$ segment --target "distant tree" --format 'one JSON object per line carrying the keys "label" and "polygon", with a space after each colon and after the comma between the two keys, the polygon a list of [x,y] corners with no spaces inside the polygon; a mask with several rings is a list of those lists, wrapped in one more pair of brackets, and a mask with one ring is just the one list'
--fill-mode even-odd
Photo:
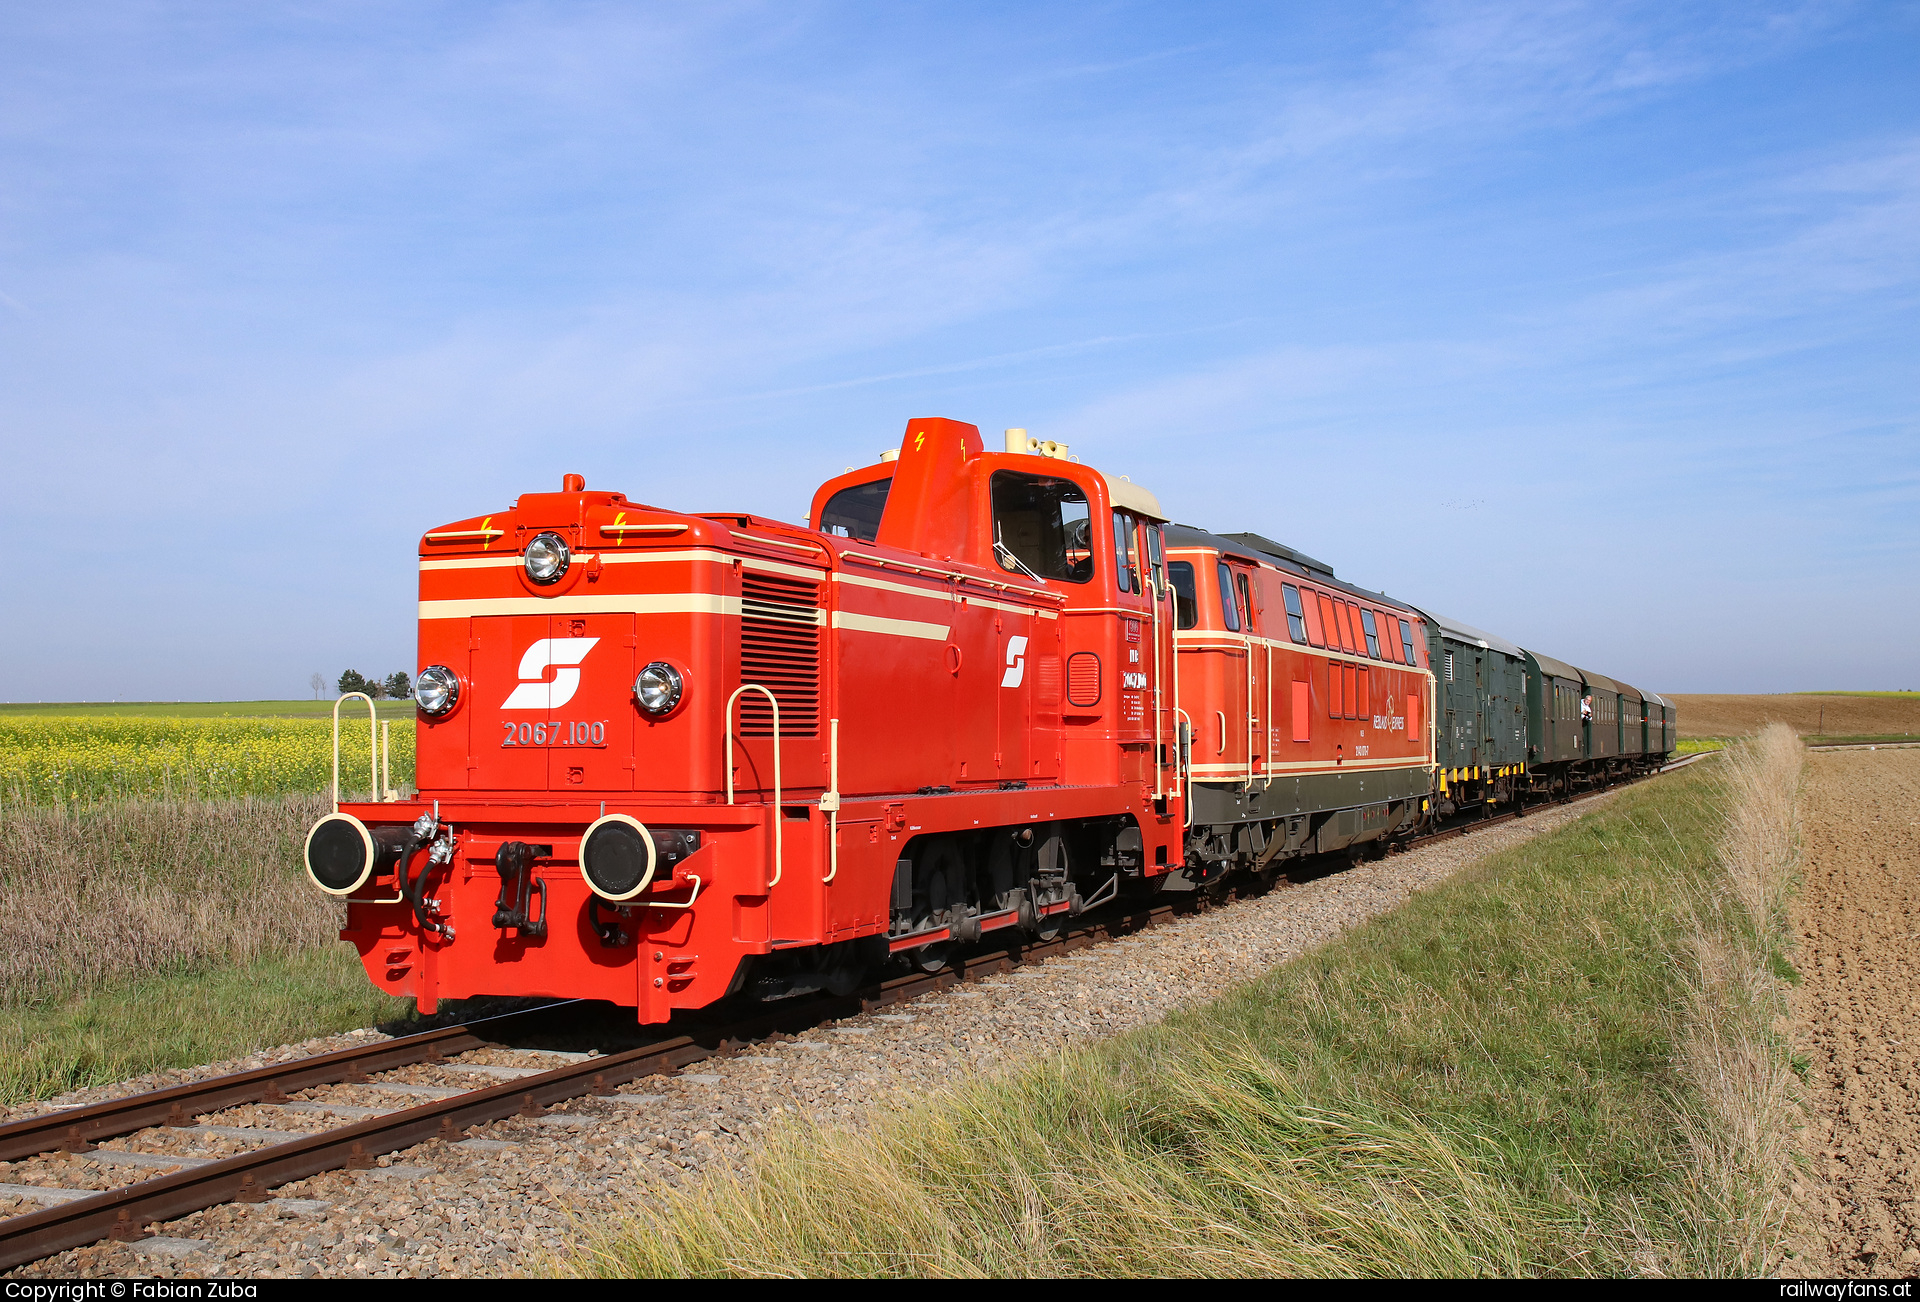
{"label": "distant tree", "polygon": [[354,692],[365,692],[369,685],[363,676],[356,671],[348,670],[342,673],[338,681],[338,691],[341,696]]}
{"label": "distant tree", "polygon": [[383,681],[377,678],[365,678],[363,690],[370,698],[377,701],[384,698],[386,694]]}
{"label": "distant tree", "polygon": [[314,698],[318,700],[326,685],[323,675],[316,671],[311,674],[309,684],[314,694]]}
{"label": "distant tree", "polygon": [[412,685],[409,677],[405,672],[397,671],[387,678],[383,685],[387,697],[398,700],[410,698],[412,694]]}

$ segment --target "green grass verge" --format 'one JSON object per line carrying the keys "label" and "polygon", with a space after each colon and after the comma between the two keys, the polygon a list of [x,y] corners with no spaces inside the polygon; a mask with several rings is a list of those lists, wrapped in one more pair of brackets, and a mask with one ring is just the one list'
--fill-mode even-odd
{"label": "green grass verge", "polygon": [[0,1104],[12,1104],[173,1067],[183,1067],[238,1057],[257,1049],[410,1017],[413,1001],[392,998],[372,986],[351,947],[337,943],[325,949],[261,958],[239,965],[191,969],[102,985],[85,994],[57,1000],[0,1005]]}
{"label": "green grass verge", "polygon": [[1842,735],[1824,735],[1810,734],[1802,735],[1801,740],[1809,746],[1827,745],[1893,743],[1910,743],[1920,739],[1920,735],[1908,734]]}
{"label": "green grass verge", "polygon": [[618,1227],[592,1230],[585,1249],[555,1270],[590,1275],[1148,1275],[1601,1275],[1736,1271],[1745,1259],[1728,1246],[1731,1199],[1707,1197],[1697,1157],[1711,1110],[1692,1083],[1686,1010],[1700,999],[1692,955],[1701,929],[1723,925],[1715,846],[1727,824],[1720,774],[1695,767],[1631,790],[1572,826],[1486,860],[1395,911],[1211,1003],[1004,1077],[965,1084],[855,1133],[796,1126],[765,1148],[746,1180],[711,1179],[688,1194],[671,1191]]}
{"label": "green grass verge", "polygon": [[1723,750],[1729,744],[1726,738],[1682,738],[1676,745],[1674,753],[1681,756],[1699,753]]}
{"label": "green grass verge", "polygon": [[[331,718],[334,700],[309,700],[212,702],[0,703],[0,716],[218,718]],[[378,716],[385,719],[411,718],[416,713],[413,701],[377,701]],[[341,710],[343,720],[358,719],[364,727],[366,716],[364,703],[355,700]]]}

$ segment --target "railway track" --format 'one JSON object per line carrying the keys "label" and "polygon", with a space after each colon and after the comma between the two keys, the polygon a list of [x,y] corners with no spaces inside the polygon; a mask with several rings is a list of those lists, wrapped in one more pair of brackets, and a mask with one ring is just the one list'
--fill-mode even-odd
{"label": "railway track", "polygon": [[[577,1001],[565,1001],[97,1104],[37,1115],[0,1126],[0,1162],[60,1154],[78,1177],[84,1163],[101,1167],[98,1180],[132,1166],[159,1172],[118,1188],[104,1190],[0,1184],[0,1194],[45,1202],[43,1209],[0,1219],[0,1271],[103,1239],[134,1241],[150,1237],[149,1227],[225,1202],[274,1202],[273,1188],[329,1171],[372,1169],[381,1157],[433,1139],[485,1146],[467,1131],[511,1116],[540,1117],[555,1104],[590,1096],[618,1103],[625,1084],[678,1070],[751,1044],[918,998],[926,994],[1150,928],[1224,902],[1221,896],[1197,891],[1151,907],[1114,905],[1088,915],[1053,940],[1009,942],[936,972],[902,975],[843,997],[820,995],[765,1007],[744,1018],[698,1026],[623,1050],[601,1054],[501,1046]],[[1410,849],[1462,836],[1524,816],[1523,810],[1464,820],[1409,842]],[[257,1123],[262,1112],[292,1119],[330,1113],[348,1123],[304,1134]],[[215,1137],[259,1146],[228,1157],[153,1150]],[[488,1083],[462,1088],[392,1079],[424,1065],[437,1077],[478,1076]],[[323,1095],[339,1086],[403,1101],[393,1108],[327,1100]],[[512,1066],[463,1060],[475,1052],[487,1057],[560,1058],[560,1064]],[[242,1125],[222,1124],[222,1113],[243,1109]],[[1604,788],[1554,804],[1577,803],[1606,793]],[[110,1150],[99,1145],[121,1139],[136,1147]],[[1302,876],[1323,874],[1310,860]]]}

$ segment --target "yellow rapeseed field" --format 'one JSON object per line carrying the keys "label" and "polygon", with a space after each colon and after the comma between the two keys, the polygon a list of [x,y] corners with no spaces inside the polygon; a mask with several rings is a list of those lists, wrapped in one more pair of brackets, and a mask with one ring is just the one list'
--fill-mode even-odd
{"label": "yellow rapeseed field", "polygon": [[[116,799],[199,799],[328,791],[331,778],[331,724],[325,719],[37,717],[0,718],[0,800],[29,804]],[[342,725],[341,754],[342,797],[364,796],[368,789],[368,727],[364,719]],[[410,788],[414,774],[414,728],[410,719],[392,728],[391,778],[396,787]]]}

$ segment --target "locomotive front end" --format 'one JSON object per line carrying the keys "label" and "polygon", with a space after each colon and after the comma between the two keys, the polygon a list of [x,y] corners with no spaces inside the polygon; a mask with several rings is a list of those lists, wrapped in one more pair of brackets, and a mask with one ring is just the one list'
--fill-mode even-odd
{"label": "locomotive front end", "polygon": [[[375,984],[432,1012],[440,1000],[483,995],[587,997],[637,1008],[643,1022],[716,1001],[736,986],[745,956],[766,951],[783,920],[769,917],[770,871],[814,855],[825,756],[793,755],[777,774],[774,710],[740,698],[742,626],[770,624],[784,682],[818,677],[818,572],[803,564],[820,545],[781,537],[782,527],[744,517],[707,518],[652,510],[569,477],[561,493],[523,495],[510,512],[456,522],[421,540],[416,795],[340,805],[309,833],[306,864],[317,886],[347,901],[346,929]],[[814,723],[788,712],[789,738]],[[801,803],[785,813],[774,795]]]}

